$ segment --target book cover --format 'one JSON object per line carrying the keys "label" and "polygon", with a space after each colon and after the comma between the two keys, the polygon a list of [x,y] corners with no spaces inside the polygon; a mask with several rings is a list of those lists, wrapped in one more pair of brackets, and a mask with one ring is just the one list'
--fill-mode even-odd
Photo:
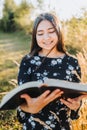
{"label": "book cover", "polygon": [[70,82],[62,80],[54,79],[48,79],[46,80],[45,80],[44,84],[40,82],[36,81],[34,81],[22,84],[23,85],[18,86],[6,94],[2,99],[0,105],[0,110],[8,110],[15,109],[20,105],[25,102],[25,100],[21,98],[20,99],[20,95],[24,94],[24,93],[28,94],[33,98],[34,98],[41,95],[44,91],[49,90],[52,92],[54,90],[59,88],[60,90],[64,91],[64,95],[63,93],[62,98],[74,98],[84,94],[87,94],[87,84],[79,83]]}

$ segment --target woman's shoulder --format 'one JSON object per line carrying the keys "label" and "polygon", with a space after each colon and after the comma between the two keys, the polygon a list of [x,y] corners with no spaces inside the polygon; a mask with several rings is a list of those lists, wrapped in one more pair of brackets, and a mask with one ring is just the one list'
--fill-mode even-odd
{"label": "woman's shoulder", "polygon": [[30,54],[27,54],[22,57],[20,62],[21,64],[28,63],[30,58],[31,58]]}
{"label": "woman's shoulder", "polygon": [[76,56],[75,55],[67,54],[66,55],[66,61],[70,63],[75,64],[75,65],[78,64],[78,60]]}
{"label": "woman's shoulder", "polygon": [[21,60],[21,62],[23,62],[27,61],[30,57],[30,56],[31,55],[27,54],[23,56]]}
{"label": "woman's shoulder", "polygon": [[28,60],[31,58],[30,54],[27,54],[23,56],[22,60],[25,60],[23,61]]}
{"label": "woman's shoulder", "polygon": [[74,55],[72,55],[68,53],[67,52],[66,57],[67,59],[75,61],[75,60],[78,61],[77,57]]}
{"label": "woman's shoulder", "polygon": [[29,62],[28,63],[32,61],[33,60],[37,61],[41,59],[40,58],[38,55],[32,55],[29,53],[30,54],[25,54],[27,55],[23,56],[21,62],[27,62],[25,63]]}

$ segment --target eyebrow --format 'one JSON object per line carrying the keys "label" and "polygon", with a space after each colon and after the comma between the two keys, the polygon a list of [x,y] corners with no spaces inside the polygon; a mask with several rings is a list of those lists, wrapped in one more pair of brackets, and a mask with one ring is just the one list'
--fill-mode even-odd
{"label": "eyebrow", "polygon": [[[49,30],[54,29],[54,27],[50,27],[50,28],[47,29]],[[42,32],[44,30],[37,30],[37,32]]]}

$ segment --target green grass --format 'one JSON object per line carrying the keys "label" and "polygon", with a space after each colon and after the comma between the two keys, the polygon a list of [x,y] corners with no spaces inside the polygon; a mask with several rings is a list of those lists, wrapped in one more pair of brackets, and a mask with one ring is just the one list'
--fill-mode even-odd
{"label": "green grass", "polygon": [[[21,60],[22,57],[29,52],[30,44],[31,40],[31,36],[23,34],[25,33],[23,32],[7,33],[0,32],[0,93],[5,92],[7,92],[15,87],[11,82],[12,79],[17,79],[18,67],[17,63],[19,64]],[[16,115],[16,110],[12,110],[14,111],[1,111],[0,114],[0,130],[21,130],[21,125],[18,123]],[[5,95],[0,94],[0,99]]]}
{"label": "green grass", "polygon": [[31,36],[25,35],[24,32],[7,33],[6,33],[0,32],[0,91],[5,91],[5,87],[7,92],[7,86],[11,85],[9,83],[9,82],[12,78],[13,79],[17,78],[17,75],[18,67],[16,63],[16,62],[19,63],[20,63],[20,61],[22,57],[25,54],[29,52],[29,48],[31,39]]}

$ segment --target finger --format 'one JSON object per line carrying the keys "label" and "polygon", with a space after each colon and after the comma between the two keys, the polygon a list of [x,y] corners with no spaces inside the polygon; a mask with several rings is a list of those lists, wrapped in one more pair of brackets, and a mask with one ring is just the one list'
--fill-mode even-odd
{"label": "finger", "polygon": [[71,105],[78,104],[76,105],[80,104],[80,100],[79,100],[76,98],[73,99],[69,98],[67,100]]}
{"label": "finger", "polygon": [[66,100],[70,103],[72,103],[76,100],[69,98]]}
{"label": "finger", "polygon": [[56,90],[54,90],[45,100],[46,102],[50,102],[59,97],[63,94],[63,91],[61,91],[58,89]]}
{"label": "finger", "polygon": [[81,100],[85,98],[87,98],[87,95],[85,94],[83,95],[82,95],[78,97],[80,101]]}
{"label": "finger", "polygon": [[80,101],[78,97],[73,99],[68,98],[67,101],[72,104],[77,104],[77,105],[81,104],[81,99]]}
{"label": "finger", "polygon": [[23,94],[22,93],[21,98],[24,98],[26,100],[27,104],[28,104],[28,103],[31,99],[31,97],[27,94]]}
{"label": "finger", "polygon": [[76,103],[76,101],[72,101],[71,103],[71,99],[68,99],[68,101],[66,101],[62,99],[59,100],[68,107],[73,110],[77,110],[80,106],[80,103]]}
{"label": "finger", "polygon": [[47,97],[50,93],[50,90],[48,90],[46,91],[37,98],[42,99],[43,99]]}
{"label": "finger", "polygon": [[63,100],[65,99],[60,99],[61,102],[67,106],[70,106],[70,102],[68,101]]}
{"label": "finger", "polygon": [[87,94],[83,94],[85,95],[82,95],[76,98],[74,98],[75,100],[80,101],[84,99],[85,98],[87,98]]}

